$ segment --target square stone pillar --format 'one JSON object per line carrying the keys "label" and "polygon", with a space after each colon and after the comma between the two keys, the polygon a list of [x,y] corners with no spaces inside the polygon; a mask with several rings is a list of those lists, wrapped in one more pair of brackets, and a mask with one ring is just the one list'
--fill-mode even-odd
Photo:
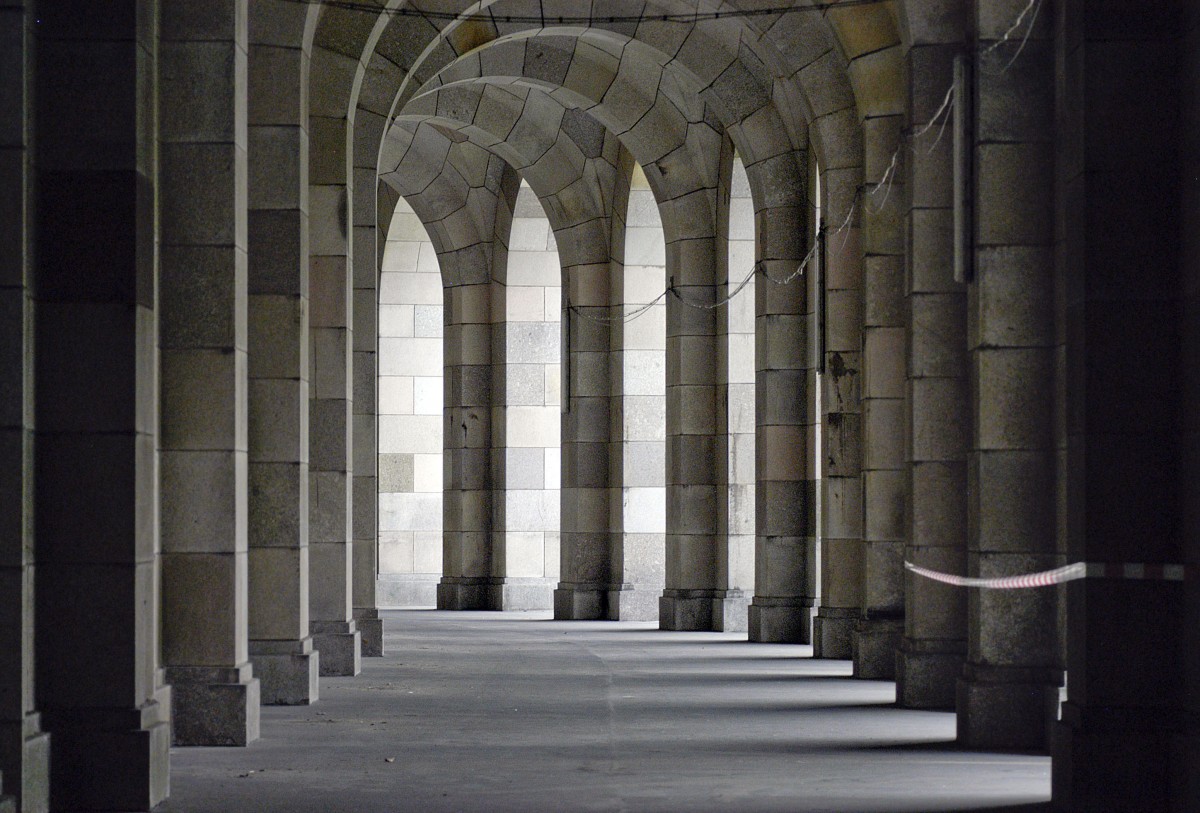
{"label": "square stone pillar", "polygon": [[34,306],[31,288],[33,283],[32,160],[30,137],[34,112],[32,98],[34,21],[31,4],[15,3],[0,11],[0,40],[7,56],[0,65],[0,88],[4,88],[11,106],[0,119],[0,230],[4,230],[0,245],[0,472],[0,504],[9,507],[0,524],[0,652],[6,653],[0,660],[0,772],[6,777],[0,809],[21,807],[29,813],[49,810],[49,742],[35,704],[34,659],[35,544],[33,518],[34,482]]}
{"label": "square stone pillar", "polygon": [[825,242],[825,318],[824,371],[820,378],[822,411],[817,425],[822,434],[821,503],[822,518],[820,606],[812,623],[815,657],[851,659],[853,634],[860,613],[863,578],[863,481],[861,469],[862,397],[864,382],[862,355],[863,239],[862,221],[865,204],[854,197],[855,179],[863,171],[859,168],[825,172],[822,178],[823,215],[829,235]]}
{"label": "square stone pillar", "polygon": [[[725,415],[718,407],[718,313],[712,305],[721,295],[717,284],[727,263],[724,241],[715,238],[715,222],[676,223],[673,232],[685,235],[667,242],[667,272],[673,292],[666,301],[666,526],[665,587],[659,605],[659,627],[668,630],[714,630],[725,593],[719,583],[722,528],[720,502],[725,496],[723,487],[725,458],[718,456],[717,439],[725,435],[725,426],[717,423]],[[716,194],[715,188],[702,194]]]}
{"label": "square stone pillar", "polygon": [[309,127],[315,141],[309,161],[310,243],[309,291],[310,311],[310,503],[310,624],[315,647],[320,651],[320,674],[331,676],[356,675],[361,669],[361,638],[353,614],[353,348],[353,185],[347,177],[346,139],[352,125],[345,117],[311,116]]}
{"label": "square stone pillar", "polygon": [[862,325],[863,369],[862,434],[863,543],[860,617],[856,620],[850,644],[856,678],[891,681],[895,676],[896,655],[903,628],[904,598],[904,527],[907,474],[905,464],[904,423],[907,366],[904,285],[904,234],[902,214],[907,193],[903,179],[904,160],[898,158],[895,175],[880,185],[903,139],[901,116],[875,116],[864,120],[867,188],[864,207],[866,222],[863,297],[858,308],[843,300],[832,300],[825,320],[829,330],[840,330],[836,325],[858,317]]}
{"label": "square stone pillar", "polygon": [[554,592],[554,616],[561,620],[605,619],[620,615],[620,603],[625,597],[624,581],[614,583],[614,544],[620,539],[621,530],[612,528],[610,473],[612,403],[610,388],[612,381],[611,325],[606,322],[613,310],[608,307],[610,268],[606,265],[567,269],[562,295],[567,347],[563,398],[567,404],[561,420],[562,475],[560,496],[561,538],[560,580]]}
{"label": "square stone pillar", "polygon": [[[1062,564],[1057,545],[1054,423],[1056,382],[1054,319],[1053,188],[1054,158],[1053,59],[1050,16],[1038,18],[1026,42],[1009,44],[978,56],[974,72],[974,282],[969,291],[968,341],[971,354],[970,372],[975,399],[974,442],[968,474],[969,522],[967,574],[988,577],[1043,571]],[[1058,630],[1058,593],[1055,589],[977,591],[968,598],[968,651],[957,696],[959,742],[970,748],[1044,749],[1062,678]],[[975,11],[981,49],[1003,36],[1012,22],[982,2]],[[1023,49],[1018,59],[1006,68],[1019,44]]]}
{"label": "square stone pillar", "polygon": [[[378,422],[377,417],[378,345],[378,289],[379,267],[376,248],[376,173],[373,165],[367,168],[354,168],[355,192],[360,201],[353,207],[354,222],[352,387],[353,457],[351,540],[353,573],[352,592],[353,616],[361,638],[362,657],[380,657],[384,654],[383,621],[377,609],[376,586],[379,569],[378,534]],[[366,131],[383,125],[366,123],[367,111],[357,111],[356,125]],[[377,152],[368,149],[371,162],[377,160]],[[356,148],[355,161],[360,161]]]}
{"label": "square stone pillar", "polygon": [[[1146,7],[1136,16],[1116,14],[1102,3],[1078,1],[1053,16],[1057,67],[1057,180],[1060,371],[1064,377],[1063,457],[1067,561],[1145,564],[1153,577],[1154,565],[1185,563],[1187,581],[1092,576],[1066,585],[1067,697],[1052,733],[1052,795],[1057,810],[1099,813],[1200,810],[1200,583],[1195,579],[1200,558],[1200,351],[1200,247],[1197,243],[1200,110],[1200,18],[1194,3],[1165,2]],[[1115,111],[1129,127],[1108,124]]]}
{"label": "square stone pillar", "polygon": [[[815,314],[810,296],[813,264],[799,275],[795,273],[809,251],[814,228],[803,194],[808,178],[800,175],[796,194],[756,212],[760,277],[756,282],[755,389],[756,552],[754,597],[748,609],[748,632],[751,642],[811,643],[811,624],[817,592],[817,553],[814,401],[816,378],[811,350]],[[774,168],[770,161],[748,167],[748,172],[780,177],[798,172],[794,165]],[[795,163],[790,153],[777,159]],[[829,564],[838,569],[843,564],[835,560]]]}
{"label": "square stone pillar", "polygon": [[443,510],[443,576],[437,587],[437,608],[459,610],[492,608],[490,590],[493,520],[493,437],[492,426],[494,381],[492,334],[492,282],[444,287],[444,456],[445,482]]}
{"label": "square stone pillar", "polygon": [[754,586],[755,538],[756,361],[755,349],[757,266],[756,259],[754,203],[746,170],[730,141],[725,140],[722,149],[718,199],[730,201],[727,209],[718,212],[718,233],[726,236],[726,259],[723,285],[718,288],[722,297],[733,297],[718,313],[718,369],[717,426],[725,426],[726,434],[717,436],[718,476],[721,492],[718,503],[719,520],[718,589],[714,609],[714,628],[723,631],[747,631],[748,609]]}
{"label": "square stone pillar", "polygon": [[[308,123],[305,83],[310,55],[279,31],[277,16],[286,10],[278,5],[255,5],[249,23],[248,175],[253,181],[248,192],[248,526],[249,652],[264,704],[305,704],[318,700],[319,653],[313,650],[309,624],[309,381]],[[304,9],[300,6],[289,11],[297,30],[302,29]]]}
{"label": "square stone pillar", "polygon": [[219,10],[198,10],[185,0],[164,0],[160,26],[160,91],[162,176],[161,409],[163,658],[174,693],[173,740],[176,745],[245,745],[259,736],[259,683],[253,676],[248,652],[247,465],[247,53],[245,0]]}
{"label": "square stone pillar", "polygon": [[171,695],[159,667],[158,395],[156,225],[158,52],[154,15],[143,15],[143,2],[121,1],[75,6],[72,14],[44,15],[36,29],[34,101],[39,128],[34,147],[36,210],[35,242],[34,481],[37,564],[35,575],[36,703],[50,737],[51,807],[59,811],[149,810],[168,795]]}
{"label": "square stone pillar", "polygon": [[[967,525],[967,460],[971,444],[965,286],[953,279],[952,140],[935,127],[914,138],[907,154],[912,169],[909,175],[907,320],[909,369],[905,415],[909,462],[907,475],[908,505],[904,557],[917,565],[949,573],[965,573]],[[924,578],[909,575],[904,588],[904,634],[896,660],[897,702],[901,707],[952,709],[966,649],[967,591]],[[910,90],[911,124],[919,129],[935,115],[953,78],[953,61],[958,45],[911,47],[908,56],[913,84]]]}

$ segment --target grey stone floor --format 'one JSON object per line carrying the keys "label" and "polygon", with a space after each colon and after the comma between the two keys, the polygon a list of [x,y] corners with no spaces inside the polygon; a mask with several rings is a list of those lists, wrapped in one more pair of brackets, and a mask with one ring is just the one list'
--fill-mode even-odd
{"label": "grey stone floor", "polygon": [[263,707],[261,740],[244,749],[189,748],[172,750],[172,798],[158,809],[175,813],[435,812],[682,811],[1041,811],[1048,809],[1050,763],[1046,757],[956,751],[953,715],[891,709],[895,689],[891,683],[851,680],[848,661],[812,661],[810,647],[749,644],[741,634],[660,632],[647,623],[553,622],[543,613],[386,612],[386,658],[367,660],[358,678],[322,678],[320,703],[307,707]]}

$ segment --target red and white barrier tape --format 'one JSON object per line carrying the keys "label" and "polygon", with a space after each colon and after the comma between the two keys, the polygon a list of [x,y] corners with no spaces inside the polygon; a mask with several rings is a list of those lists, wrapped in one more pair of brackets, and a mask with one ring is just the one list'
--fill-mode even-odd
{"label": "red and white barrier tape", "polygon": [[1191,567],[1179,564],[1108,563],[1090,563],[1078,562],[1051,570],[1028,574],[996,578],[981,578],[957,576],[921,567],[906,561],[905,567],[917,574],[933,580],[954,586],[990,589],[1014,589],[1050,586],[1088,577],[1176,581],[1194,578]]}

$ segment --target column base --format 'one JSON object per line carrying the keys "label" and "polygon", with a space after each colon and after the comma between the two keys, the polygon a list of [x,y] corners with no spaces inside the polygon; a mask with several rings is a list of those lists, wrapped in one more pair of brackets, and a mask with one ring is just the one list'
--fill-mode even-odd
{"label": "column base", "polygon": [[747,621],[748,639],[753,642],[772,643],[787,643],[808,644],[812,642],[813,607],[811,599],[775,599],[756,596],[748,606]]}
{"label": "column base", "polygon": [[817,612],[813,624],[814,657],[826,659],[843,659],[848,660],[853,657],[853,638],[856,626],[861,616],[860,610],[853,608],[820,607]]}
{"label": "column base", "polygon": [[1063,705],[1062,720],[1052,725],[1052,796],[1055,809],[1067,813],[1151,813],[1171,811],[1178,813],[1200,810],[1200,785],[1195,778],[1200,767],[1200,737],[1182,730],[1183,710],[1167,719],[1165,713],[1139,709],[1113,710],[1083,709],[1069,702]]}
{"label": "column base", "polygon": [[361,672],[361,637],[354,621],[311,621],[313,648],[319,652],[319,675],[324,677],[341,676],[355,676]]}
{"label": "column base", "polygon": [[897,654],[903,635],[904,623],[903,619],[889,618],[860,618],[857,623],[852,638],[853,677],[870,680],[895,680],[896,674]]}
{"label": "column base", "polygon": [[249,649],[254,672],[260,682],[260,700],[263,705],[308,705],[319,700],[319,652],[314,651],[312,639],[306,638],[300,641],[250,640]]}
{"label": "column base", "polygon": [[51,737],[51,809],[92,813],[102,811],[147,811],[165,800],[169,793],[169,751],[171,744],[172,689],[164,685],[155,694],[154,698],[140,708],[91,708],[55,710],[47,709],[44,714],[47,729]]}
{"label": "column base", "polygon": [[955,710],[958,680],[962,673],[965,657],[966,641],[953,641],[912,639],[905,637],[901,642],[896,658],[897,705],[902,708],[930,710]]}
{"label": "column base", "polygon": [[379,617],[378,610],[374,608],[355,608],[353,614],[357,628],[361,636],[361,657],[382,657],[384,653],[383,628],[383,620]]}
{"label": "column base", "polygon": [[967,663],[957,687],[957,737],[959,744],[967,748],[986,750],[1002,749],[1048,751],[1050,725],[1054,720],[1059,697],[1060,671],[1056,680],[1049,669],[988,667]]}
{"label": "column base", "polygon": [[659,601],[659,626],[661,630],[682,631],[710,631],[714,629],[714,604],[711,590],[664,589]]}
{"label": "column base", "polygon": [[165,675],[172,688],[172,744],[178,746],[244,746],[260,737],[260,681],[254,677],[251,664],[245,663],[233,668],[177,666],[166,668]]}
{"label": "column base", "polygon": [[503,610],[523,611],[532,610],[549,610],[553,608],[554,580],[543,578],[502,577],[490,579],[488,605]]}
{"label": "column base", "polygon": [[50,742],[49,737],[41,728],[40,714],[34,713],[25,715],[24,720],[0,723],[0,770],[5,778],[0,790],[8,794],[3,798],[11,798],[15,806],[18,802],[21,813],[47,813],[50,808],[50,779],[49,770]]}
{"label": "column base", "polygon": [[658,621],[659,599],[662,591],[661,587],[650,588],[631,584],[624,584],[617,586],[610,586],[607,592],[607,620],[638,621]]}
{"label": "column base", "polygon": [[553,608],[555,620],[608,620],[608,586],[589,583],[572,583],[560,582],[553,594]]}
{"label": "column base", "polygon": [[491,580],[483,577],[443,577],[437,586],[436,596],[437,600],[437,609],[454,611],[475,610],[492,610],[497,608],[491,604]]}

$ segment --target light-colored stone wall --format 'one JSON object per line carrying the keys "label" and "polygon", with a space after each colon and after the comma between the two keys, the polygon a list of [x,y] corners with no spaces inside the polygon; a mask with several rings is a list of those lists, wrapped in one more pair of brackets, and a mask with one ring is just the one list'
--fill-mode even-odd
{"label": "light-colored stone wall", "polygon": [[443,372],[443,300],[440,273],[434,247],[410,206],[402,198],[396,207],[383,256],[379,288],[378,324],[379,336],[378,418],[379,434],[379,606],[434,606],[437,581],[442,572]]}
{"label": "light-colored stone wall", "polygon": [[[442,572],[443,464],[443,303],[440,272],[434,248],[416,214],[402,199],[394,214],[383,256],[379,293],[379,606],[434,606],[437,582]],[[494,565],[507,580],[557,579],[559,558],[560,408],[560,267],[554,235],[539,201],[528,186],[522,185],[514,211],[500,333],[504,367],[504,393],[495,401],[496,442],[504,449],[501,478],[505,498],[494,507],[497,513]]]}
{"label": "light-colored stone wall", "polygon": [[[622,455],[623,459],[622,502],[624,539],[623,547],[623,581],[661,590],[663,584],[665,532],[665,355],[666,305],[663,301],[622,325]],[[634,164],[626,213],[623,292],[625,313],[660,296],[666,284],[664,238],[659,210],[642,168]]]}
{"label": "light-colored stone wall", "polygon": [[[523,183],[516,200],[511,227],[504,301],[503,348],[505,367],[503,401],[498,400],[493,427],[502,427],[504,443],[503,485],[505,492],[497,524],[497,555],[492,561],[506,581],[532,579],[558,579],[559,571],[561,453],[560,449],[561,341],[561,272],[555,237],[540,203],[530,187]],[[533,596],[519,598],[511,585],[504,600],[505,608],[531,603]],[[536,592],[545,594],[541,602],[549,607],[551,583]]]}

